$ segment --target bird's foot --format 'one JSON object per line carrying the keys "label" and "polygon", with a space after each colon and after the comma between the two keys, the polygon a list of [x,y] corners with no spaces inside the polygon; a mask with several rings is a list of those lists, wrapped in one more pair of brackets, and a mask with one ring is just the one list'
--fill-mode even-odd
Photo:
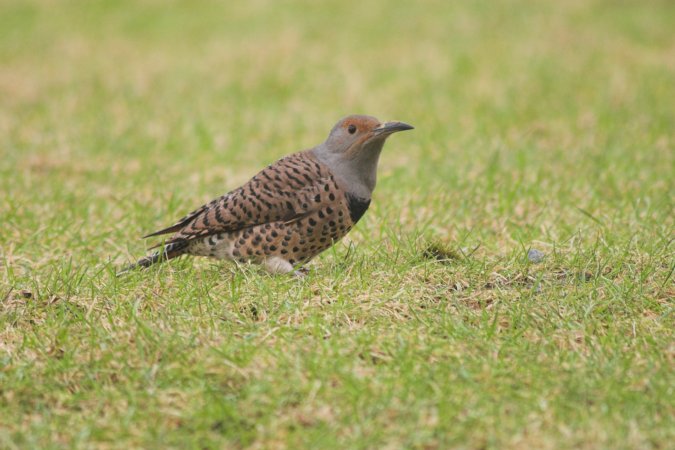
{"label": "bird's foot", "polygon": [[310,273],[310,269],[307,267],[304,266],[299,268],[293,272],[294,276],[298,278],[304,278]]}

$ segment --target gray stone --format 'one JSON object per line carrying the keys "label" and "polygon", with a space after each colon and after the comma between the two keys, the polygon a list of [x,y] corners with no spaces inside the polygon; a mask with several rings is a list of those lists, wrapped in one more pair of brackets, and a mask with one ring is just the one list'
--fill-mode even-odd
{"label": "gray stone", "polygon": [[528,252],[527,256],[530,262],[537,264],[543,261],[545,257],[544,253],[536,249],[530,249]]}

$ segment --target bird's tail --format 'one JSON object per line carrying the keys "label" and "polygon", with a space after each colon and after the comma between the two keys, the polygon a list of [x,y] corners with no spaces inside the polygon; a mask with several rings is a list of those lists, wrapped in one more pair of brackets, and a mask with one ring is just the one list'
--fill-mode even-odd
{"label": "bird's tail", "polygon": [[188,243],[184,241],[170,243],[165,245],[162,250],[154,252],[152,254],[142,258],[135,263],[127,266],[117,273],[118,276],[134,270],[147,268],[157,263],[160,263],[180,256],[186,253],[188,245]]}

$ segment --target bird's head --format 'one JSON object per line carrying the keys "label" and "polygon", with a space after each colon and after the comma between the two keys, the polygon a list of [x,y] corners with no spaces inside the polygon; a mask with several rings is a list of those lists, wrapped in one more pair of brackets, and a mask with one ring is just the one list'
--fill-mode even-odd
{"label": "bird's head", "polygon": [[372,116],[358,115],[351,115],[340,120],[333,128],[324,144],[331,153],[337,153],[348,159],[355,159],[365,152],[379,152],[387,138],[395,132],[414,129],[413,127],[403,122],[382,122]]}
{"label": "bird's head", "polygon": [[342,119],[334,126],[325,142],[313,150],[316,156],[334,172],[337,176],[343,180],[360,195],[369,197],[375,186],[377,165],[382,148],[387,138],[395,132],[414,129],[411,125],[399,121],[382,122],[372,116],[360,115],[351,115]]}

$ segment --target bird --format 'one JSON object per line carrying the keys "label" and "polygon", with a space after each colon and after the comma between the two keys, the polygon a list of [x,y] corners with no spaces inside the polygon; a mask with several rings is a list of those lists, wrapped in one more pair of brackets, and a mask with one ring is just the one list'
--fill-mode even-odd
{"label": "bird", "polygon": [[324,142],[310,149],[291,154],[266,167],[241,186],[194,210],[170,226],[144,236],[143,239],[171,234],[167,240],[149,248],[158,250],[126,268],[121,273],[134,269],[143,268],[184,255],[201,256],[261,265],[270,273],[303,275],[306,263],[344,237],[362,217],[370,205],[377,178],[377,166],[384,143],[392,133],[415,129],[411,125],[398,121],[381,122],[374,117],[365,115],[350,115],[337,122]]}

